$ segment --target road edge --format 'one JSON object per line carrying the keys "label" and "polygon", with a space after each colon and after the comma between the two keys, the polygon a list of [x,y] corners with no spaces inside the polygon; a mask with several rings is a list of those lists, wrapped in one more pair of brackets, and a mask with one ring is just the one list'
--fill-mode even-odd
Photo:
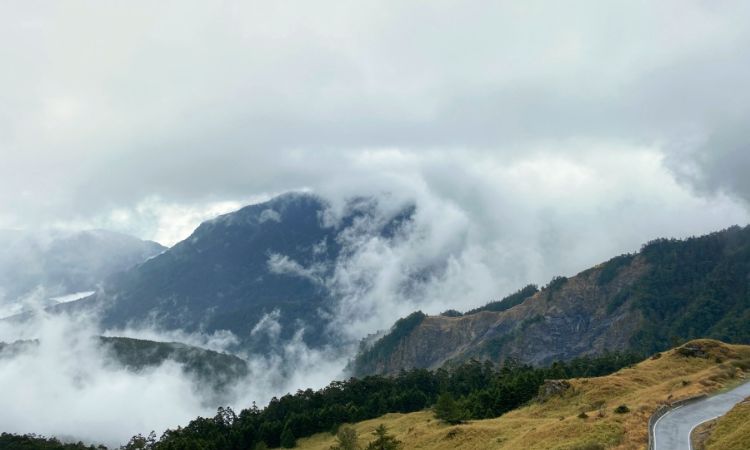
{"label": "road edge", "polygon": [[649,432],[648,433],[648,450],[654,450],[655,440],[655,427],[658,422],[663,416],[672,411],[689,404],[702,400],[709,396],[706,394],[701,394],[696,396],[690,397],[667,404],[663,404],[659,406],[650,417],[648,423]]}

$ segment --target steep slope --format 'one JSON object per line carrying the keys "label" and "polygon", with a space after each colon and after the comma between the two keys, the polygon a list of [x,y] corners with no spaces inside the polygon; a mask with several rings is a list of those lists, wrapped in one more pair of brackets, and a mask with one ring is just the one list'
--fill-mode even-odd
{"label": "steep slope", "polygon": [[[431,410],[407,414],[388,414],[379,418],[354,424],[353,428],[358,432],[360,445],[372,440],[372,430],[383,423],[393,435],[404,444],[403,448],[445,450],[505,449],[554,450],[602,450],[606,449],[633,450],[646,448],[648,441],[648,420],[659,406],[703,394],[711,393],[745,380],[750,374],[750,346],[730,345],[710,340],[698,340],[680,348],[656,355],[638,364],[604,377],[572,379],[568,385],[551,383],[542,387],[539,394],[546,393],[528,405],[493,419],[471,421],[462,425],[450,425],[435,419]],[[334,442],[334,437],[329,432],[298,440],[297,448],[308,450],[328,450]],[[546,389],[551,385],[564,386],[564,389]]]}
{"label": "steep slope", "polygon": [[418,316],[408,321],[408,330],[401,321],[388,335],[359,353],[353,365],[357,374],[390,373],[413,367],[437,368],[449,362],[476,358],[500,361],[512,357],[535,365],[611,350],[633,350],[646,354],[667,348],[677,341],[701,337],[709,337],[735,342],[750,342],[750,294],[748,280],[750,276],[750,228],[733,227],[724,231],[686,240],[658,240],[645,245],[639,254],[620,256],[568,279],[559,276],[540,291],[522,300],[513,297],[514,306],[502,311],[497,306],[458,316]]}
{"label": "steep slope", "polygon": [[0,310],[5,305],[8,314],[16,313],[22,308],[18,300],[36,294],[42,301],[54,297],[78,292],[95,290],[98,284],[114,273],[130,268],[164,251],[165,247],[150,241],[144,241],[128,235],[102,230],[91,230],[72,233],[54,232],[41,234],[6,230],[0,232],[0,246],[3,250],[0,254]]}
{"label": "steep slope", "polygon": [[750,397],[743,402],[737,405],[725,415],[698,428],[694,435],[697,439],[694,440],[694,450],[745,450],[750,448]]}
{"label": "steep slope", "polygon": [[[329,339],[326,328],[327,310],[334,305],[326,283],[343,248],[342,235],[356,228],[388,237],[410,216],[412,209],[408,208],[381,222],[373,216],[377,204],[366,199],[358,199],[349,203],[342,219],[329,223],[326,203],[315,195],[293,193],[280,196],[265,203],[249,206],[201,224],[190,237],[158,256],[109,280],[94,296],[69,305],[64,308],[98,307],[105,327],[151,324],[164,328],[208,332],[227,329],[238,337],[242,348],[262,351],[275,339],[290,340],[298,330],[304,329],[303,339],[310,345],[324,345]],[[358,227],[366,221],[369,227]]]}

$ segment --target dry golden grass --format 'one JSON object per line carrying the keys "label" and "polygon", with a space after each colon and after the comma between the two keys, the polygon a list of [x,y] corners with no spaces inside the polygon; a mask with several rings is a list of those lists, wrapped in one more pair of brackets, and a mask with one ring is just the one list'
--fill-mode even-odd
{"label": "dry golden grass", "polygon": [[729,412],[724,416],[715,421],[711,426],[710,434],[705,443],[705,450],[746,450],[750,449],[750,399],[748,399],[737,405]]}
{"label": "dry golden grass", "polygon": [[[429,411],[406,414],[388,414],[378,418],[354,424],[363,445],[370,440],[372,431],[380,424],[385,424],[391,433],[404,443],[404,449],[465,450],[479,449],[496,450],[518,449],[539,450],[592,450],[610,448],[622,450],[641,449],[647,447],[647,420],[658,405],[701,394],[710,393],[737,383],[744,378],[750,357],[750,347],[730,345],[708,340],[693,341],[710,353],[708,358],[683,357],[674,350],[664,353],[657,359],[650,359],[606,377],[571,380],[572,388],[559,397],[553,398],[544,403],[535,402],[495,419],[472,421],[464,425],[452,426],[437,421]],[[329,432],[298,440],[298,449],[328,450],[335,440]],[[618,405],[627,405],[631,412],[623,414],[613,413]],[[585,420],[578,417],[583,411],[589,416]]]}

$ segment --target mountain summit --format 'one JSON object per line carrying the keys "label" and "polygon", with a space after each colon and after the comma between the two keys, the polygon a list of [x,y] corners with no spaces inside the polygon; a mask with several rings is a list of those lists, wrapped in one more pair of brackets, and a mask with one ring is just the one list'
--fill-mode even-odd
{"label": "mountain summit", "polygon": [[[361,198],[349,201],[341,214],[335,217],[328,203],[314,194],[289,193],[260,204],[252,205],[203,223],[185,240],[145,263],[111,278],[102,290],[70,307],[98,307],[105,327],[155,325],[160,328],[202,332],[231,331],[239,340],[240,348],[261,351],[275,340],[287,341],[298,335],[310,346],[321,346],[331,341],[332,333],[327,326],[335,301],[326,282],[352,233],[371,233],[388,238],[411,216],[414,208],[408,207],[383,220],[378,211],[377,201]],[[360,226],[367,221],[369,227]]]}

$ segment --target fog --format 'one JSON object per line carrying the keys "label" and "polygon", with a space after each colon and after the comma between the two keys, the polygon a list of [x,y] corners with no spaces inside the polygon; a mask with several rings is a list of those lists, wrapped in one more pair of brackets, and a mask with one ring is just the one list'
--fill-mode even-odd
{"label": "fog", "polygon": [[[254,374],[232,394],[238,407],[301,387],[320,386],[339,376],[359,339],[418,309],[433,314],[449,309],[467,310],[510,293],[529,283],[543,284],[556,275],[568,276],[659,237],[688,237],[750,222],[750,154],[746,128],[750,114],[749,2],[741,1],[695,1],[447,2],[368,1],[291,3],[259,1],[209,3],[190,0],[62,3],[42,1],[0,3],[0,62],[0,75],[0,317],[48,306],[50,298],[97,288],[91,283],[74,288],[39,280],[44,258],[23,248],[14,252],[1,238],[19,233],[57,233],[102,228],[171,246],[187,237],[201,222],[288,191],[312,192],[331,203],[324,220],[334,225],[352,197],[377,198],[379,214],[341,235],[345,250],[330,271],[304,266],[286,254],[268,254],[268,270],[312,280],[332,294],[331,329],[343,338],[340,348],[309,350],[298,336],[268,356],[244,355]],[[0,361],[0,431],[37,432],[118,444],[131,435],[185,423],[197,414],[211,414],[214,408],[174,364],[136,375],[113,365],[89,337],[98,334],[184,342],[221,351],[237,340],[231,333],[191,334],[142,323],[118,330],[96,330],[94,317],[53,317],[43,314],[23,327],[0,320],[0,341],[40,338],[40,348]],[[369,232],[405,205],[415,205],[414,219],[392,239]],[[274,312],[249,328],[277,340],[280,319]]]}
{"label": "fog", "polygon": [[[696,195],[675,180],[658,152],[648,148],[635,152],[630,149],[600,153],[595,144],[577,143],[579,150],[575,159],[554,157],[542,151],[536,155],[496,162],[492,158],[456,161],[439,153],[428,159],[394,151],[379,160],[377,151],[361,163],[389,174],[386,195],[371,186],[384,187],[373,174],[354,187],[356,192],[369,193],[379,199],[382,218],[406,204],[417,205],[412,223],[392,240],[365,232],[366,223],[344,235],[345,254],[337,263],[333,276],[324,282],[340,301],[339,326],[355,335],[389,327],[395,318],[404,316],[417,309],[434,314],[450,309],[467,310],[508,294],[530,283],[545,284],[555,275],[570,276],[622,253],[638,251],[643,243],[659,237],[685,237],[715,231],[736,223],[747,224],[748,212],[731,198],[719,195],[709,199]],[[333,202],[335,211],[348,190],[337,185],[319,192]],[[312,276],[314,268],[297,267],[300,276]],[[283,261],[283,255],[273,255],[274,262]]]}
{"label": "fog", "polygon": [[[620,253],[635,251],[648,239],[664,236],[682,237],[706,232],[748,220],[745,209],[728,197],[699,197],[674,179],[658,152],[646,148],[637,153],[627,150],[602,154],[593,148],[578,151],[576,160],[549,157],[545,152],[500,163],[480,158],[457,163],[439,152],[427,159],[394,150],[383,157],[378,151],[355,163],[380,168],[388,177],[372,175],[344,189],[334,180],[326,187],[308,192],[322,196],[331,206],[321,217],[322,223],[334,227],[345,212],[350,190],[375,200],[376,214],[341,232],[338,238],[344,249],[330,272],[314,266],[305,267],[285,254],[268,254],[268,270],[309,279],[330,290],[337,304],[329,321],[343,339],[335,348],[309,349],[302,340],[302,328],[291,342],[280,342],[279,312],[269,314],[251,328],[253,333],[267,333],[272,342],[270,355],[239,355],[247,360],[252,374],[219,403],[171,362],[141,373],[131,373],[116,365],[90,337],[95,335],[122,336],[169,342],[176,341],[221,351],[238,341],[231,333],[220,331],[210,334],[163,331],[154,323],[138,323],[126,329],[96,330],[96,316],[75,317],[40,315],[32,322],[19,325],[0,321],[0,340],[40,339],[40,347],[12,358],[0,359],[0,382],[8,394],[0,397],[0,423],[5,431],[39,433],[112,445],[123,444],[131,435],[183,425],[198,415],[212,415],[218,405],[229,404],[238,410],[255,402],[262,407],[273,396],[309,387],[316,388],[345,376],[344,369],[362,337],[389,328],[396,319],[419,309],[434,315],[447,309],[467,310],[508,294],[528,283],[545,284],[553,275],[570,275]],[[373,232],[400,210],[415,205],[413,219],[390,239]],[[26,306],[38,308],[44,304],[29,300]],[[269,211],[268,220],[284,220]]]}
{"label": "fog", "polygon": [[[261,407],[273,396],[295,391],[299,387],[320,388],[339,376],[346,361],[308,348],[298,339],[279,347],[278,351],[268,356],[248,358],[250,375],[236,384],[228,395],[232,400],[218,402],[209,388],[201,385],[183,372],[178,364],[168,361],[161,365],[138,372],[129,371],[118,364],[94,337],[101,332],[91,325],[96,320],[91,316],[74,317],[63,315],[54,316],[41,312],[30,322],[19,324],[0,322],[0,342],[13,342],[20,339],[39,339],[39,346],[29,346],[23,351],[11,354],[0,354],[0,423],[4,432],[41,434],[65,440],[104,444],[114,448],[125,443],[135,434],[156,431],[158,436],[166,429],[186,424],[198,415],[213,416],[218,406],[231,406],[237,411],[251,405],[254,400]],[[179,340],[220,350],[228,337],[160,333],[155,330],[111,330],[103,334],[168,341]]]}

